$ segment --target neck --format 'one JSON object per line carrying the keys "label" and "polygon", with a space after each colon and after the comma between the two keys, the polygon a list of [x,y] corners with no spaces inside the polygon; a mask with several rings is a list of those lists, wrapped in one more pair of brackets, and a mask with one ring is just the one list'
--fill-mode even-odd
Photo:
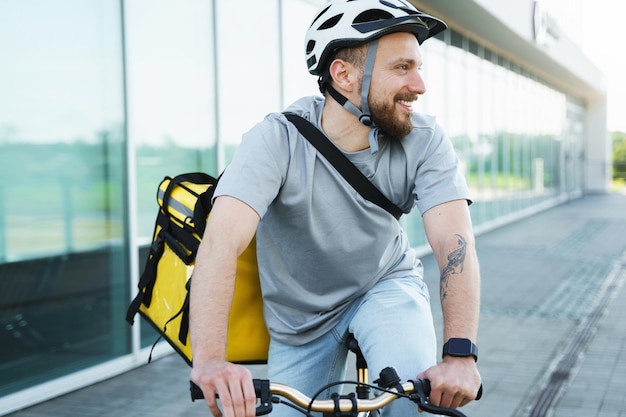
{"label": "neck", "polygon": [[346,152],[357,152],[369,148],[369,142],[368,137],[370,128],[360,123],[356,116],[349,112],[333,99],[328,97],[325,102],[322,112],[321,126],[326,135],[339,147]]}

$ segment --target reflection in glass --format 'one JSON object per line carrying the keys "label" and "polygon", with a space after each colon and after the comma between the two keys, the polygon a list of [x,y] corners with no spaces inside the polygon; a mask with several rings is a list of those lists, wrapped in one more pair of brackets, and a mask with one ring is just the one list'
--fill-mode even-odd
{"label": "reflection in glass", "polygon": [[[566,96],[545,84],[522,67],[453,31],[448,31],[438,40],[423,44],[425,79],[429,88],[423,100],[425,111],[434,113],[450,137],[459,156],[473,194],[475,204],[471,207],[474,224],[478,225],[557,196],[560,190],[561,141],[567,138],[564,121]],[[572,188],[580,187],[580,179]],[[571,137],[582,138],[578,132]],[[578,147],[573,143],[570,148]]]}
{"label": "reflection in glass", "polygon": [[0,17],[0,92],[0,175],[3,179],[0,194],[0,396],[88,367],[129,352],[128,330],[116,324],[123,319],[121,308],[127,296],[124,199],[124,146],[120,15],[117,3],[101,3],[70,1],[43,3],[3,2]]}

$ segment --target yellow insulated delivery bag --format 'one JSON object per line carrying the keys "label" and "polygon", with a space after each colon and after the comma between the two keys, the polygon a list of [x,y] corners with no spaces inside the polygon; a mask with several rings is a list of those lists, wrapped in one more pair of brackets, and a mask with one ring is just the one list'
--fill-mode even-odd
{"label": "yellow insulated delivery bag", "polygon": [[[139,292],[129,306],[126,319],[130,324],[134,324],[134,317],[138,312],[191,366],[192,354],[189,339],[189,289],[197,252],[212,205],[211,199],[218,180],[204,173],[190,173],[179,175],[173,178],[167,177],[159,184],[157,199],[160,208],[155,225],[152,244],[145,267],[138,285]],[[240,363],[265,363],[267,359],[269,337],[263,318],[263,307],[257,267],[255,239],[238,259],[235,291],[229,319],[227,347],[227,360]]]}

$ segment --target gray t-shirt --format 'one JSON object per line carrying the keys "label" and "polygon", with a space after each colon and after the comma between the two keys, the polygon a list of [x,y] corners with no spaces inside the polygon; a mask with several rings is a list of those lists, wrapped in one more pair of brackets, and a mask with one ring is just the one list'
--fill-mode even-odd
{"label": "gray t-shirt", "polygon": [[[272,337],[284,343],[295,345],[307,343],[334,327],[348,306],[380,280],[409,275],[422,276],[421,264],[411,247],[406,234],[396,219],[384,210],[361,197],[297,130],[281,113],[272,113],[246,133],[231,162],[221,177],[214,196],[228,195],[243,201],[257,212],[261,218],[256,237],[259,270],[264,298],[265,319]],[[422,214],[434,206],[457,199],[469,199],[468,187],[458,168],[458,159],[449,140],[432,117],[414,114],[412,131],[405,139],[379,138],[379,150],[373,154],[369,149],[345,154],[376,186],[388,198],[407,213],[416,205]],[[307,96],[286,109],[304,117],[319,127],[324,98]]]}

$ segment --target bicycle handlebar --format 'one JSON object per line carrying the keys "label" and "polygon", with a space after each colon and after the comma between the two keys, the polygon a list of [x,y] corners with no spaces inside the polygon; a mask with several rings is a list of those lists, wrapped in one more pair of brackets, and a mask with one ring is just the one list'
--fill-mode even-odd
{"label": "bicycle handlebar", "polygon": [[[377,410],[402,397],[406,397],[417,404],[421,409],[430,413],[446,415],[452,417],[466,417],[463,413],[455,409],[439,407],[430,404],[428,397],[430,393],[430,382],[426,379],[410,380],[394,388],[388,389],[374,398],[368,399],[357,399],[353,393],[346,395],[335,395],[330,399],[312,399],[290,386],[278,383],[271,382],[265,379],[254,379],[253,382],[255,391],[260,403],[257,407],[256,416],[266,415],[272,411],[272,403],[278,401],[275,396],[283,397],[305,410],[344,416],[356,415],[356,413]],[[190,380],[190,388],[192,401],[204,398],[203,391]],[[479,399],[482,393],[482,386],[476,399]]]}

